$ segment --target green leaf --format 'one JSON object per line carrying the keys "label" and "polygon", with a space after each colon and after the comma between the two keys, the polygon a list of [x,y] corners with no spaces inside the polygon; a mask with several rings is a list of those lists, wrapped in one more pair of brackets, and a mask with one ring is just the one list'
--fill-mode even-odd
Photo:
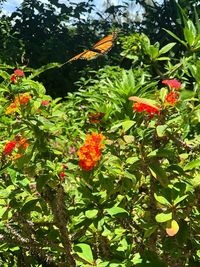
{"label": "green leaf", "polygon": [[151,58],[152,59],[156,59],[158,57],[159,53],[159,52],[158,48],[154,47],[156,46],[150,45],[151,46],[147,48],[146,51],[149,55]]}
{"label": "green leaf", "polygon": [[114,232],[116,235],[123,236],[126,231],[126,229],[122,228],[115,228]]}
{"label": "green leaf", "polygon": [[197,34],[197,31],[195,26],[192,20],[188,20],[187,23],[187,27],[190,31],[194,38],[194,40]]}
{"label": "green leaf", "polygon": [[30,74],[28,78],[31,79],[36,78],[34,77],[38,76],[42,73],[49,69],[55,68],[58,67],[58,68],[62,66],[64,64],[56,63],[50,63],[46,65],[45,65],[40,68],[36,70],[33,70],[33,73],[31,75]]}
{"label": "green leaf", "polygon": [[131,120],[127,120],[123,122],[122,123],[122,127],[124,131],[125,132],[129,130],[136,122]]}
{"label": "green leaf", "polygon": [[38,199],[32,199],[28,201],[27,201],[24,205],[21,210],[23,213],[26,213],[31,211],[34,210],[36,205],[38,201]]}
{"label": "green leaf", "polygon": [[98,210],[96,209],[92,209],[94,210],[88,210],[85,212],[85,216],[90,219],[93,218],[95,218],[98,213]]}
{"label": "green leaf", "polygon": [[[134,255],[134,256],[132,260],[133,264],[137,264],[142,263],[142,261],[143,261],[139,252],[135,254]],[[136,266],[137,266],[138,265],[136,265]]]}
{"label": "green leaf", "polygon": [[41,105],[41,101],[36,101],[36,99],[33,103],[34,110],[38,110],[39,109]]}
{"label": "green leaf", "polygon": [[171,164],[167,169],[168,172],[172,172],[183,175],[186,173],[184,171],[179,165]]}
{"label": "green leaf", "polygon": [[174,42],[172,43],[170,43],[166,45],[159,50],[159,55],[163,54],[167,52],[173,47],[177,44]]}
{"label": "green leaf", "polygon": [[102,262],[97,265],[97,267],[106,267],[110,266],[109,263],[111,262],[106,261],[108,262]]}
{"label": "green leaf", "polygon": [[6,72],[1,70],[0,73],[0,77],[1,77],[5,80],[10,78],[10,75]]}
{"label": "green leaf", "polygon": [[[195,97],[195,92],[192,92],[188,90],[183,90],[185,91],[181,92],[181,100],[189,100],[190,101],[194,99],[194,101],[198,100],[193,98]],[[197,79],[197,77],[199,74],[200,69],[199,69],[197,74],[194,76],[196,80],[197,80],[198,81],[199,80],[200,81],[199,77],[198,76],[198,80]]]}
{"label": "green leaf", "polygon": [[115,124],[111,127],[111,131],[116,130],[117,130],[117,129],[122,127],[122,123],[124,122],[120,122],[120,123]]}
{"label": "green leaf", "polygon": [[185,171],[194,169],[195,168],[200,167],[200,159],[196,159],[198,160],[194,160],[185,165],[184,169]]}
{"label": "green leaf", "polygon": [[88,244],[82,243],[78,244],[77,243],[74,247],[74,250],[78,256],[88,263],[92,265],[94,261],[92,252],[91,248]]}
{"label": "green leaf", "polygon": [[159,57],[155,60],[160,61],[171,60],[171,58],[169,57]]}
{"label": "green leaf", "polygon": [[109,215],[114,216],[120,214],[127,214],[128,216],[128,212],[124,209],[120,207],[116,207],[118,206],[110,208],[109,209],[105,209]]}
{"label": "green leaf", "polygon": [[184,28],[184,31],[183,29],[185,39],[189,45],[191,47],[193,44],[195,40],[195,38],[192,33],[188,28]]}
{"label": "green leaf", "polygon": [[164,137],[166,134],[166,130],[168,126],[166,125],[158,125],[156,128],[156,132],[159,138],[160,137]]}
{"label": "green leaf", "polygon": [[135,139],[134,136],[130,135],[124,135],[123,138],[126,143],[133,143]]}
{"label": "green leaf", "polygon": [[0,69],[12,69],[13,71],[13,66],[12,66],[5,64],[0,64]]}
{"label": "green leaf", "polygon": [[200,174],[196,174],[193,179],[190,180],[190,184],[191,183],[193,187],[197,187],[200,186]]}
{"label": "green leaf", "polygon": [[30,182],[31,181],[27,178],[23,178],[25,179],[19,180],[16,182],[24,187],[26,187]]}
{"label": "green leaf", "polygon": [[149,228],[145,230],[144,234],[144,238],[147,238],[153,234],[157,228],[157,225],[152,225],[148,227]]}
{"label": "green leaf", "polygon": [[7,210],[7,207],[1,207],[0,210],[0,218],[2,218],[2,217]]}
{"label": "green leaf", "polygon": [[187,195],[183,195],[185,196],[180,196],[182,197],[178,196],[173,202],[173,204],[176,205],[182,201],[189,196]]}
{"label": "green leaf", "polygon": [[126,265],[125,264],[117,263],[110,263],[109,267],[126,267]]}
{"label": "green leaf", "polygon": [[22,85],[23,85],[22,89],[20,86],[20,91],[18,88],[18,92],[30,91],[33,90],[36,94],[40,95],[44,95],[46,92],[46,90],[44,86],[40,83],[39,82],[27,79],[25,80],[24,81]]}
{"label": "green leaf", "polygon": [[187,43],[183,41],[177,36],[172,32],[168,30],[164,29],[167,33],[177,40],[181,43],[186,47],[187,47]]}
{"label": "green leaf", "polygon": [[155,218],[158,223],[162,223],[168,221],[172,219],[172,212],[168,213],[160,213],[155,216]]}
{"label": "green leaf", "polygon": [[168,178],[165,171],[162,168],[159,164],[158,161],[157,163],[153,163],[149,164],[149,168],[153,177],[157,179],[161,184],[162,186],[166,187],[168,184],[169,183]]}
{"label": "green leaf", "polygon": [[134,164],[135,162],[139,161],[139,158],[135,156],[134,157],[130,157],[126,159],[126,163],[130,164]]}
{"label": "green leaf", "polygon": [[159,97],[163,103],[165,100],[165,98],[168,93],[168,89],[166,87],[162,87],[159,92]]}
{"label": "green leaf", "polygon": [[130,183],[129,181],[131,180],[132,181],[131,185],[134,184],[136,184],[137,183],[136,176],[133,174],[127,171],[124,171],[124,178],[128,178],[128,180],[126,179],[124,179],[124,183],[125,187],[131,184]]}
{"label": "green leaf", "polygon": [[174,151],[169,150],[165,149],[157,149],[153,151],[148,154],[147,157],[159,157],[170,158],[170,159],[174,158]]}
{"label": "green leaf", "polygon": [[167,206],[171,206],[170,202],[164,197],[160,195],[158,195],[155,193],[154,192],[154,196],[157,201],[162,204]]}
{"label": "green leaf", "polygon": [[0,190],[0,198],[4,198],[2,199],[7,198],[8,198],[10,194],[15,188],[13,185],[9,185],[7,188],[3,189]]}
{"label": "green leaf", "polygon": [[48,180],[51,178],[47,175],[43,175],[39,176],[36,180],[36,186],[38,191],[41,192],[43,188],[48,182]]}

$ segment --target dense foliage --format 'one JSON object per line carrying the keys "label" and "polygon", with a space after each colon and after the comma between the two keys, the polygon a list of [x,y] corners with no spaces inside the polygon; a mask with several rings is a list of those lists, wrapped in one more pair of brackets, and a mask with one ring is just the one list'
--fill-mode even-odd
{"label": "dense foliage", "polygon": [[[120,34],[115,48],[121,52],[113,60],[114,64],[107,65],[96,70],[85,68],[85,75],[80,78],[75,72],[77,91],[68,93],[64,98],[54,98],[46,93],[44,85],[36,79],[43,74],[48,75],[55,67],[58,72],[62,70],[63,65],[58,63],[50,63],[38,69],[22,65],[16,68],[3,62],[0,66],[0,126],[1,130],[0,139],[0,265],[7,267],[23,266],[28,267],[71,267],[75,266],[120,267],[146,266],[171,267],[194,267],[200,265],[199,219],[200,183],[200,87],[199,68],[200,26],[197,9],[194,20],[189,19],[184,10],[179,8],[183,20],[180,34],[168,29],[164,31],[173,41],[166,44],[154,43],[145,33]],[[80,63],[73,62],[65,66],[71,67]],[[43,48],[41,43],[41,50],[45,53],[46,42]],[[86,63],[95,65],[96,60]],[[41,2],[34,2],[41,8]],[[112,54],[107,54],[108,60]],[[44,42],[52,41],[50,38]],[[56,80],[55,76],[50,77]]]}

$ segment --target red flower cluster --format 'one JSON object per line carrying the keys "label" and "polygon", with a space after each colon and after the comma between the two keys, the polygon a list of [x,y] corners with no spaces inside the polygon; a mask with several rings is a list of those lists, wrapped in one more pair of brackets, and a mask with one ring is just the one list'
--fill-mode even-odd
{"label": "red flower cluster", "polygon": [[179,94],[176,92],[173,91],[171,92],[168,94],[167,94],[165,98],[165,102],[166,102],[172,105],[176,104],[176,103],[178,100]]}
{"label": "red flower cluster", "polygon": [[[26,138],[16,136],[15,140],[10,141],[6,143],[3,150],[3,154],[8,155],[10,155],[16,147],[18,150],[18,152],[25,151],[28,146],[29,145]],[[22,153],[19,153],[15,155],[14,159],[16,159],[22,156]]]}
{"label": "red flower cluster", "polygon": [[43,106],[47,106],[51,103],[47,100],[42,100],[41,105]]}
{"label": "red flower cluster", "polygon": [[58,175],[61,181],[64,181],[64,179],[66,176],[65,170],[69,169],[68,168],[66,164],[62,163],[61,165],[60,172],[59,171]]}
{"label": "red flower cluster", "polygon": [[136,111],[140,113],[141,112],[145,112],[149,114],[151,118],[152,117],[156,114],[159,115],[160,111],[160,108],[158,106],[151,104],[147,103],[144,99],[134,96],[130,97],[129,96],[129,100],[135,101],[135,102],[133,106],[134,111]]}
{"label": "red flower cluster", "polygon": [[179,90],[181,88],[181,84],[178,80],[174,79],[170,79],[168,80],[164,80],[163,79],[162,84],[169,86],[170,88],[174,88],[175,90]]}
{"label": "red flower cluster", "polygon": [[23,94],[18,97],[20,98],[18,98],[14,101],[19,102],[20,105],[24,105],[27,104],[32,97],[28,94]]}
{"label": "red flower cluster", "polygon": [[25,75],[23,71],[19,69],[17,69],[13,72],[15,73],[11,75],[10,80],[12,83],[16,83],[18,79],[18,77],[25,77]]}
{"label": "red flower cluster", "polygon": [[83,169],[87,171],[92,170],[96,165],[98,160],[99,161],[101,157],[101,149],[105,148],[104,147],[104,146],[102,143],[102,142],[105,138],[102,134],[94,133],[90,134],[89,133],[86,137],[85,144],[78,149],[80,150],[76,153],[79,157],[79,166]]}
{"label": "red flower cluster", "polygon": [[23,93],[25,94],[22,94],[18,96],[17,95],[11,104],[10,104],[6,110],[6,114],[10,114],[16,112],[17,110],[20,106],[21,105],[26,105],[32,97],[27,93]]}
{"label": "red flower cluster", "polygon": [[159,112],[159,108],[156,106],[152,106],[148,104],[143,103],[139,103],[138,102],[134,103],[133,109],[138,112],[141,112],[146,111],[144,112],[151,114],[149,115],[157,114],[158,116]]}
{"label": "red flower cluster", "polygon": [[63,178],[67,175],[63,172],[60,172],[59,175],[60,178]]}
{"label": "red flower cluster", "polygon": [[7,143],[6,144],[3,151],[4,154],[7,155],[11,154],[17,143],[16,141],[11,141]]}

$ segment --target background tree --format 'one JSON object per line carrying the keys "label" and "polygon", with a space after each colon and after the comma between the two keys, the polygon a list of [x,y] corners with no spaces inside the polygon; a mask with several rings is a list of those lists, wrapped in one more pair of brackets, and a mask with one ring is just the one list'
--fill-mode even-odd
{"label": "background tree", "polygon": [[[128,35],[134,32],[142,32],[148,35],[152,43],[158,42],[163,45],[175,39],[162,29],[164,28],[171,31],[181,39],[184,39],[182,28],[184,20],[176,3],[175,0],[163,1],[147,1],[145,0],[127,1],[120,5],[115,5],[110,1],[106,1],[102,11],[98,10],[94,5],[93,0],[90,0],[78,3],[73,3],[68,0],[67,3],[61,3],[57,0],[49,0],[44,3],[37,0],[24,0],[16,11],[9,15],[1,15],[0,34],[1,43],[0,50],[0,59],[2,63],[23,65],[33,68],[37,68],[49,63],[54,62],[64,63],[70,58],[80,52],[91,47],[98,40],[112,31],[117,29],[120,30],[122,35]],[[97,70],[106,65],[116,65],[120,64],[127,69],[131,67],[130,63],[126,58],[121,64],[120,51],[120,46],[115,46],[109,54],[109,56],[100,57],[94,61],[79,61],[64,65],[63,68],[50,70],[46,73],[40,76],[40,80],[45,84],[48,93],[54,96],[64,96],[69,91],[74,91],[76,88],[74,84],[81,76],[88,77],[92,75],[88,70]],[[194,5],[199,13],[199,3],[193,0],[187,1],[179,0],[178,3],[186,14],[193,19],[194,17],[193,7]],[[185,51],[185,47],[181,43],[172,51],[176,54]]]}
{"label": "background tree", "polygon": [[[12,26],[10,30],[12,35],[15,35],[16,40],[20,43],[19,49],[8,57],[1,57],[5,63],[15,63],[16,61],[20,64],[24,64],[33,68],[37,68],[50,62],[58,62],[63,63],[71,57],[86,48],[89,48],[95,42],[108,33],[116,28],[126,30],[134,27],[126,22],[127,14],[127,5],[116,6],[112,5],[106,8],[105,12],[98,12],[95,8],[92,0],[86,2],[74,3],[69,2],[60,4],[58,1],[50,0],[46,3],[42,3],[36,0],[33,1],[25,0],[15,12],[9,17],[4,17]],[[65,95],[67,91],[73,90],[73,84],[77,79],[77,73],[82,70],[88,63],[79,61],[78,64],[74,63],[69,65],[65,65],[61,70],[51,70],[49,74],[44,74],[40,77],[47,87],[49,92],[53,95]],[[95,69],[99,68],[108,62],[107,57],[88,64],[90,69]],[[11,37],[8,42],[14,43]],[[54,87],[60,88],[55,92]],[[23,54],[23,58],[17,55]],[[113,61],[109,59],[110,63]]]}
{"label": "background tree", "polygon": [[200,5],[199,1],[191,0],[177,0],[179,1],[171,0],[164,0],[160,1],[148,0],[135,0],[144,10],[143,15],[143,19],[140,25],[140,31],[145,33],[154,42],[158,41],[162,44],[165,44],[172,40],[170,36],[166,33],[165,33],[163,29],[168,29],[174,33],[182,39],[183,37],[183,30],[182,32],[183,24],[183,19],[180,10],[178,7],[178,4],[181,8],[189,18],[194,19],[195,17],[194,10],[194,6],[199,14],[200,9]]}

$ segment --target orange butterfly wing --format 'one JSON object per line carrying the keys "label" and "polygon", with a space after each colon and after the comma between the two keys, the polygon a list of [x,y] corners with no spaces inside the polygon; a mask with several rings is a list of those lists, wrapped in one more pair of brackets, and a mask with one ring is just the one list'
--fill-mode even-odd
{"label": "orange butterfly wing", "polygon": [[92,49],[97,50],[100,54],[104,54],[108,52],[109,52],[113,45],[113,43],[117,36],[117,32],[116,34],[115,32],[105,37],[95,44],[91,49],[92,51]]}
{"label": "orange butterfly wing", "polygon": [[98,42],[94,45],[93,46],[90,50],[86,50],[79,54],[75,56],[66,62],[69,62],[80,59],[93,59],[98,56],[100,55],[104,55],[105,53],[109,52],[113,45],[113,42],[117,36],[117,35],[115,32],[105,37]]}
{"label": "orange butterfly wing", "polygon": [[85,51],[73,57],[69,60],[66,62],[69,62],[80,59],[88,59],[96,57],[98,54],[98,52],[96,52],[89,50],[85,50]]}

